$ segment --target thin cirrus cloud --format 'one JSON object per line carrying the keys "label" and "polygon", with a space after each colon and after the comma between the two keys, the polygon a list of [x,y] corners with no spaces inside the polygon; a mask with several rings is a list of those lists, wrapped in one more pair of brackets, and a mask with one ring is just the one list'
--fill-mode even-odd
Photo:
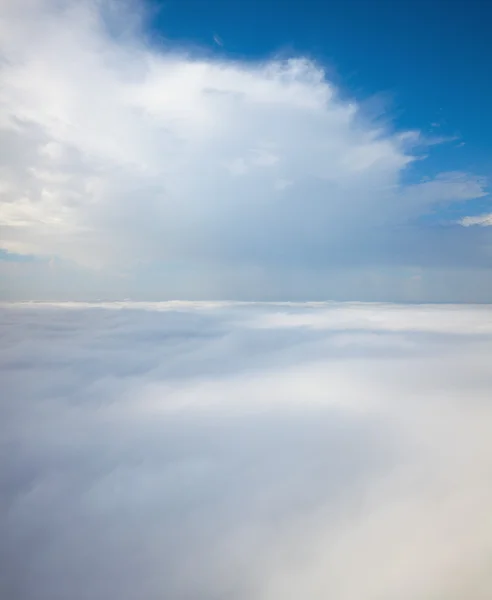
{"label": "thin cirrus cloud", "polygon": [[[375,278],[374,295],[383,295],[408,281],[408,268],[429,270],[417,294],[446,295],[453,271],[465,267],[477,270],[477,281],[484,263],[484,240],[459,227],[444,233],[418,225],[418,219],[446,203],[468,201],[485,196],[486,180],[469,173],[439,173],[434,177],[405,183],[407,172],[415,167],[421,149],[436,143],[417,132],[394,132],[366,115],[357,102],[342,98],[318,64],[301,57],[285,61],[237,62],[220,57],[198,57],[168,45],[147,43],[143,2],[24,0],[1,5],[1,75],[0,122],[2,178],[0,217],[3,250],[13,254],[54,258],[59,270],[42,265],[0,265],[20,294],[35,298],[44,292],[36,279],[53,281],[52,293],[80,297],[100,275],[102,294],[134,293],[136,288],[161,297],[176,294],[191,297],[246,297],[253,287],[258,295],[290,297],[302,287],[305,297],[325,295],[334,289],[314,282],[335,281],[340,295],[362,295],[354,281]],[[23,278],[34,282],[23,289],[18,282],[29,269],[38,273]],[[437,269],[443,282],[439,290],[430,289]],[[63,286],[69,271],[73,284]],[[196,272],[208,273],[206,284]]]}
{"label": "thin cirrus cloud", "polygon": [[491,407],[490,403],[492,338],[490,307],[330,304],[126,303],[16,304],[0,306],[0,325],[5,343],[0,350],[3,401],[0,405],[0,440],[7,451],[0,454],[0,597],[21,600],[192,599],[311,600],[383,600],[490,599],[492,592],[490,565],[492,483]]}

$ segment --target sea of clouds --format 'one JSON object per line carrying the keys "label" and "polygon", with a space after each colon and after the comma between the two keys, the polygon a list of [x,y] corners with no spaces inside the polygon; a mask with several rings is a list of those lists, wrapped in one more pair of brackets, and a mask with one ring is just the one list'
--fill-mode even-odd
{"label": "sea of clouds", "polygon": [[130,303],[113,304],[4,304],[0,309],[0,379],[0,597],[4,600],[408,600],[484,600],[492,597],[492,477],[492,308],[485,306],[419,306],[352,304]]}

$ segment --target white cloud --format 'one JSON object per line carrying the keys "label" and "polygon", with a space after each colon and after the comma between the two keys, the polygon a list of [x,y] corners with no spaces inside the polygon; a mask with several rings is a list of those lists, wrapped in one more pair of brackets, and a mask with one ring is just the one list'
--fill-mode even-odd
{"label": "white cloud", "polygon": [[329,304],[128,303],[113,304],[3,305],[0,309],[0,325],[5,343],[0,351],[3,399],[0,405],[0,439],[5,449],[0,458],[0,596],[22,600],[62,600],[217,598],[264,600],[308,598],[341,600],[473,598],[487,600],[492,594],[489,564],[492,449],[490,437],[490,404],[492,344],[490,307]]}
{"label": "white cloud", "polygon": [[[119,270],[144,263],[182,261],[219,271],[231,268],[246,281],[250,269],[266,268],[279,261],[338,266],[342,257],[355,265],[368,260],[381,261],[380,250],[374,247],[381,226],[397,246],[402,234],[394,235],[392,228],[430,211],[436,202],[463,201],[484,195],[485,180],[466,174],[445,174],[420,184],[403,185],[402,175],[413,160],[412,147],[426,142],[419,132],[394,133],[365,117],[356,102],[341,98],[319,65],[302,58],[286,61],[236,62],[218,58],[193,57],[181,50],[144,44],[142,5],[138,2],[24,0],[1,4],[0,54],[2,58],[0,108],[2,193],[0,207],[2,247],[10,252],[58,257],[84,266]],[[418,263],[420,240],[409,238],[409,255]]]}
{"label": "white cloud", "polygon": [[460,220],[460,224],[466,227],[472,226],[476,226],[476,225],[484,227],[488,226],[492,226],[492,213],[488,214],[484,214],[476,216],[469,216],[465,217]]}

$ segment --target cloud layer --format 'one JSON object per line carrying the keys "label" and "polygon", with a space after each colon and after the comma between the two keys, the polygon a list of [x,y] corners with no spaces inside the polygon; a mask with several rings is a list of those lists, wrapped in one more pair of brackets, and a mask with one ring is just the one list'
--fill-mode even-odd
{"label": "cloud layer", "polygon": [[490,421],[492,338],[490,308],[330,304],[257,304],[197,303],[123,304],[4,305],[0,311],[2,343],[0,362],[2,380],[0,494],[0,595],[7,600],[206,599],[292,600],[302,598],[344,600],[392,600],[489,599],[492,592],[490,507],[492,502]]}
{"label": "cloud layer", "polygon": [[[384,296],[391,288],[411,300],[404,288],[414,275],[409,268],[431,269],[430,282],[438,269],[446,283],[440,292],[453,296],[447,272],[466,267],[482,270],[491,258],[475,230],[456,227],[444,232],[415,225],[417,219],[446,203],[467,201],[485,195],[486,180],[467,173],[441,173],[421,181],[407,171],[431,141],[418,132],[394,132],[381,121],[369,118],[355,101],[345,99],[314,62],[301,57],[284,61],[236,62],[217,56],[197,56],[167,45],[148,42],[142,2],[24,0],[1,4],[0,52],[1,58],[0,133],[2,184],[0,210],[3,251],[44,258],[38,265],[2,265],[3,274],[20,297],[42,298],[45,290],[33,280],[26,293],[18,282],[29,269],[54,280],[52,296],[82,298],[102,270],[102,295],[122,298],[120,288],[134,296],[141,289],[149,296],[250,298],[247,291],[254,287],[257,298],[292,297],[302,288],[305,299],[342,289],[342,295],[361,297],[367,285],[360,278],[379,278],[375,293]],[[426,282],[420,295],[437,295]],[[66,284],[66,271],[70,271],[71,285]],[[350,282],[342,281],[348,268]]]}

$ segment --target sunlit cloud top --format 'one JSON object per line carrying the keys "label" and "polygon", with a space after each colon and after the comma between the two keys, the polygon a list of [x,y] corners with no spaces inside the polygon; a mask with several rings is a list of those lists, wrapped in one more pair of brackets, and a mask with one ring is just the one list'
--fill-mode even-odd
{"label": "sunlit cloud top", "polygon": [[[337,281],[338,292],[350,296],[361,294],[360,288],[340,279],[340,272],[349,272],[353,280],[372,278],[376,297],[398,288],[403,296],[436,294],[424,283],[440,271],[444,297],[457,269],[481,270],[488,261],[490,245],[474,228],[423,226],[418,220],[448,205],[485,197],[487,180],[472,173],[446,170],[422,177],[426,151],[436,142],[417,131],[394,131],[385,119],[375,120],[328,79],[322,65],[299,55],[286,60],[241,61],[150,42],[146,27],[150,16],[141,2],[23,0],[1,5],[0,47],[1,65],[0,123],[2,177],[0,203],[1,248],[11,256],[27,255],[43,259],[34,267],[20,261],[0,265],[16,294],[37,298],[44,291],[35,280],[51,278],[53,295],[79,297],[94,288],[93,277],[102,277],[99,289],[106,296],[134,295],[137,289],[159,297],[177,296],[242,298],[253,287],[259,300],[265,294],[288,298],[302,287],[305,298],[333,293],[326,281]],[[409,294],[404,288],[415,275],[415,268],[424,284]],[[16,281],[27,277],[32,283],[21,289]]]}

